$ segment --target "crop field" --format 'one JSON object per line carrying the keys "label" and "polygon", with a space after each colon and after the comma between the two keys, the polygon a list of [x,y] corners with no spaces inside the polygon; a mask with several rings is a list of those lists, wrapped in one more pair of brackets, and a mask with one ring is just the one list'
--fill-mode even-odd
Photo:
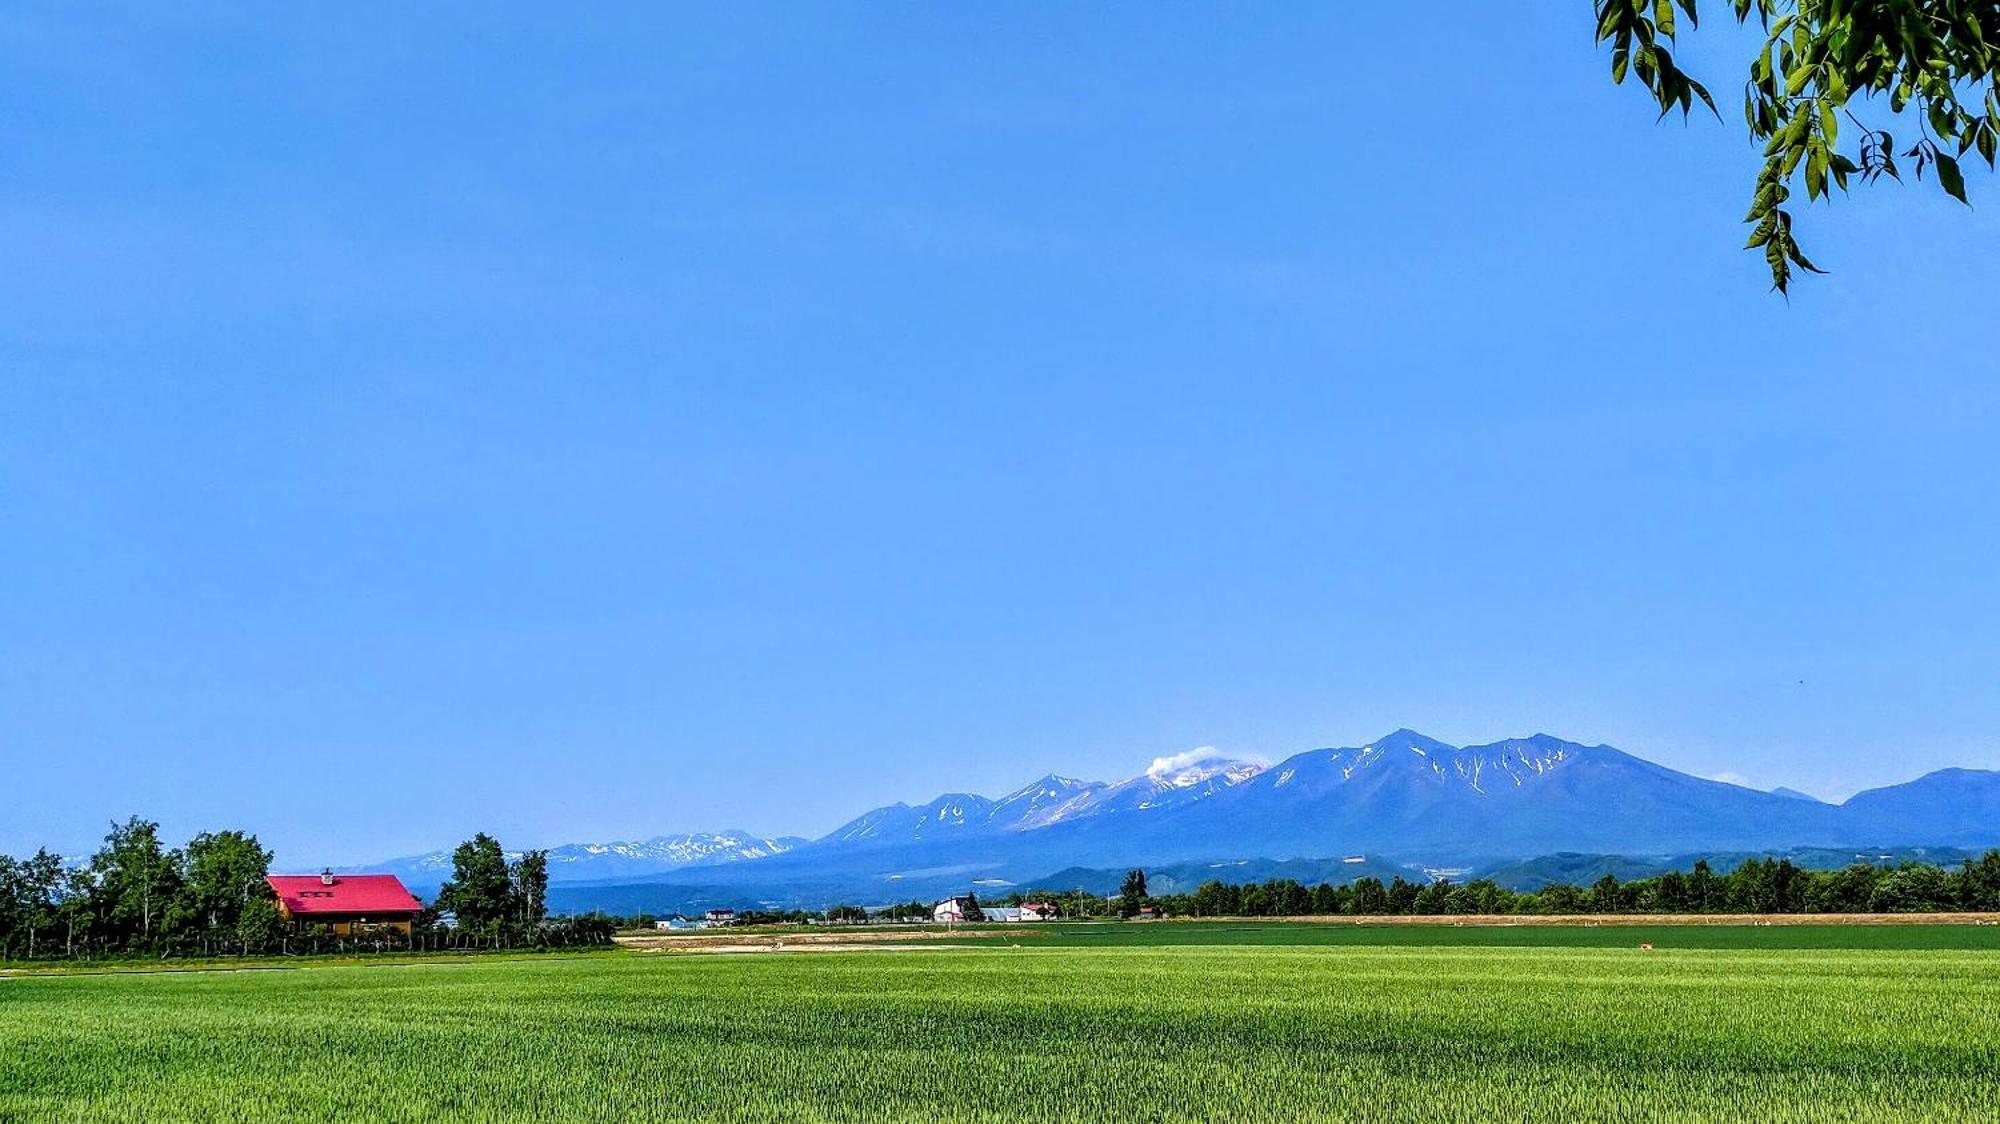
{"label": "crop field", "polygon": [[1430,932],[1399,943],[1338,943],[1314,926],[1236,926],[1124,926],[1117,938],[1060,934],[1021,942],[889,951],[699,955],[630,953],[589,957],[0,979],[0,1120],[196,1120],[1091,1119],[1516,1119],[1967,1120],[2000,1118],[2000,953],[1917,933],[1893,947],[1636,947],[1636,933],[1607,948],[1543,931],[1517,933],[1511,945],[1456,943]]}

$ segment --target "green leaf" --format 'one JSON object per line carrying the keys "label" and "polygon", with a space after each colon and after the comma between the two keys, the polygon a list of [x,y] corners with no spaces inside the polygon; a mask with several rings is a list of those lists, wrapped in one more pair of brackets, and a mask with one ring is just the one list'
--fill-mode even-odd
{"label": "green leaf", "polygon": [[1955,158],[1940,151],[1934,157],[1938,180],[1944,191],[1962,203],[1969,204],[1965,192],[1963,177]]}
{"label": "green leaf", "polygon": [[1813,273],[1823,274],[1827,272],[1818,267],[1807,259],[1795,241],[1788,241],[1787,248],[1787,256],[1795,264]]}
{"label": "green leaf", "polygon": [[1706,106],[1719,122],[1721,120],[1719,112],[1713,99],[1703,84],[1689,77],[1687,81],[1687,86]]}

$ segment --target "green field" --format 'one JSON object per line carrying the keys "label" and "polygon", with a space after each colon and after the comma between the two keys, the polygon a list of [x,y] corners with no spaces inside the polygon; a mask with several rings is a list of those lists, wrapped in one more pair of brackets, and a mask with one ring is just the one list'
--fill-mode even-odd
{"label": "green field", "polygon": [[1062,931],[1020,943],[896,951],[695,956],[660,954],[0,980],[0,1120],[625,1120],[670,1118],[905,1119],[1508,1119],[1967,1120],[2000,1118],[2000,961],[1983,931],[1904,930],[1890,947],[1772,947],[1785,933],[1825,942],[1820,930],[1733,930],[1736,946],[1674,946],[1680,928],[1618,931],[1615,947],[1591,947],[1605,930],[1509,930],[1513,944],[1487,945],[1489,931],[1268,925],[1154,926]]}

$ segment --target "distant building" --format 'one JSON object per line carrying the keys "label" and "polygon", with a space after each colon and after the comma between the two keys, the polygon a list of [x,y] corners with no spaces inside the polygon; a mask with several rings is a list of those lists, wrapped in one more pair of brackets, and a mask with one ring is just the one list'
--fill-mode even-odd
{"label": "distant building", "polygon": [[1020,920],[1025,921],[1055,921],[1059,915],[1056,907],[1053,903],[1045,902],[1025,902],[1020,908],[1021,915]]}
{"label": "distant building", "polygon": [[992,922],[1019,922],[1024,920],[1024,909],[1020,907],[996,907],[988,906],[982,908],[983,919]]}
{"label": "distant building", "polygon": [[1367,861],[1365,855],[1353,855],[1342,858],[1343,863],[1350,864],[1361,864]]}
{"label": "distant building", "polygon": [[975,915],[984,911],[976,911],[976,899],[969,896],[956,896],[937,903],[933,911],[933,920],[940,923],[960,923],[970,920],[982,920],[981,916]]}
{"label": "distant building", "polygon": [[655,920],[655,928],[661,930],[690,930],[698,927],[698,922],[677,913],[669,916]]}
{"label": "distant building", "polygon": [[737,919],[736,911],[732,909],[710,909],[704,913],[704,923],[711,926],[725,926],[735,924]]}
{"label": "distant building", "polygon": [[329,870],[317,875],[270,875],[265,879],[276,895],[281,916],[295,931],[324,926],[340,937],[391,930],[408,935],[422,906],[393,874],[335,875]]}

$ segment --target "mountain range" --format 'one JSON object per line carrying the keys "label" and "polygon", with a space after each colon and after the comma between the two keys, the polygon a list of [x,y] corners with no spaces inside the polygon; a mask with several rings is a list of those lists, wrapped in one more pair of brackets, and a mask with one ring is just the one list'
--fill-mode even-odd
{"label": "mountain range", "polygon": [[[614,879],[653,875],[704,864],[767,858],[810,843],[807,839],[796,837],[763,838],[739,829],[720,832],[659,836],[640,842],[568,844],[548,849],[547,858],[551,882]],[[452,875],[452,851],[442,850],[387,861],[367,868],[372,872],[393,873],[413,887],[434,888]],[[508,852],[509,861],[520,858],[520,852]]]}
{"label": "mountain range", "polygon": [[[921,804],[894,803],[867,811],[817,839],[760,837],[741,831],[659,837],[642,843],[572,844],[549,851],[551,883],[604,888],[648,882],[695,888],[715,900],[856,899],[875,903],[968,885],[1012,884],[1069,868],[1366,856],[1418,867],[1464,869],[1566,852],[1658,858],[1700,852],[1771,852],[1797,848],[1982,847],[2000,845],[2000,772],[1950,768],[1830,804],[1792,790],[1767,792],[1678,772],[1605,745],[1589,746],[1543,734],[1459,748],[1404,728],[1360,747],[1313,749],[1269,766],[1199,753],[1160,759],[1140,775],[1116,782],[1086,781],[1050,774],[997,798],[951,792]],[[450,855],[439,852],[378,864],[419,888],[433,887],[449,874]]]}

